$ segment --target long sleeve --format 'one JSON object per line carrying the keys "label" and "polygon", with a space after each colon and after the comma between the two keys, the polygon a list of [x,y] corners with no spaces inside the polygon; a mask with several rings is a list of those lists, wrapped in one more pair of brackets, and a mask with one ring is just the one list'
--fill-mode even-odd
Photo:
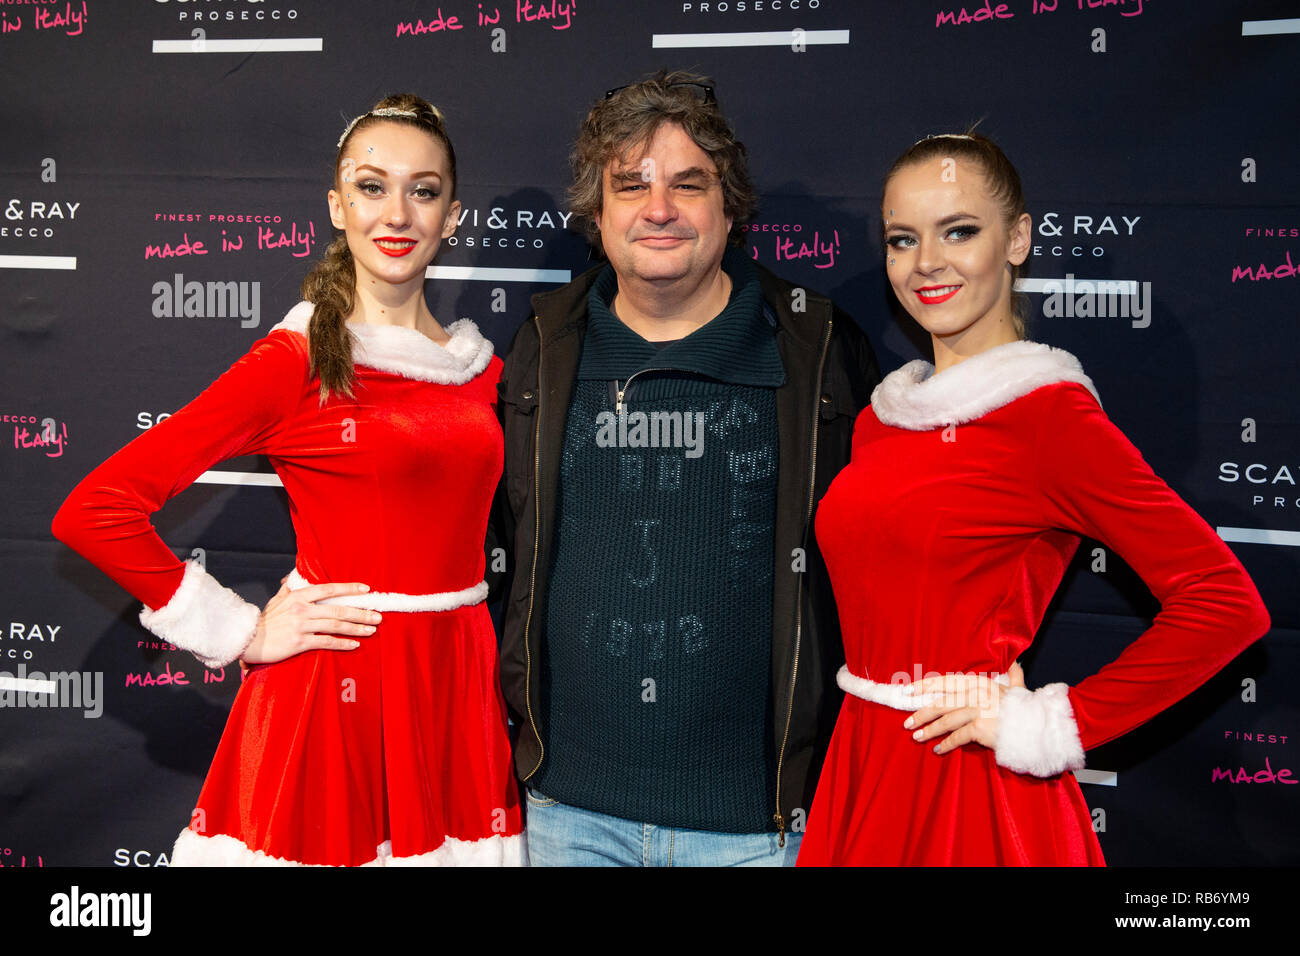
{"label": "long sleeve", "polygon": [[1069,690],[1069,701],[1083,748],[1096,747],[1135,727],[1193,691],[1269,629],[1269,616],[1246,570],[1216,533],[1159,478],[1083,387],[1068,385],[1055,388],[1038,423],[1034,452],[1038,474],[1033,487],[1046,524],[1099,540],[1117,552],[1137,572],[1162,606],[1151,627],[1110,663]]}
{"label": "long sleeve", "polygon": [[277,436],[301,398],[307,377],[306,343],[300,336],[281,330],[261,340],[197,398],[114,454],[76,486],[53,519],[52,533],[105,572],[146,606],[141,622],[161,637],[194,652],[204,663],[217,667],[238,657],[252,635],[259,610],[219,584],[197,565],[179,562],[158,535],[149,517],[211,466],[234,456],[272,452]]}

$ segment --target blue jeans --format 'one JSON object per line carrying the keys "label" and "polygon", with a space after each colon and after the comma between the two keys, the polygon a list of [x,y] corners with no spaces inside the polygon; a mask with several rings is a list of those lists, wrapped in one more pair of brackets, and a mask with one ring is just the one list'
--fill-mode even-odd
{"label": "blue jeans", "polygon": [[794,866],[803,833],[786,833],[784,847],[779,847],[777,833],[739,834],[666,827],[637,822],[567,805],[526,788],[527,809],[526,830],[529,866]]}

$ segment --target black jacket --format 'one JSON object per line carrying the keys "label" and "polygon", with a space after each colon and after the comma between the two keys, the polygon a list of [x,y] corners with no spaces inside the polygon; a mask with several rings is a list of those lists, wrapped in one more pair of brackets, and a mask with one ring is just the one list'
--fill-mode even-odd
{"label": "black jacket", "polygon": [[[814,506],[849,459],[853,423],[880,378],[874,352],[856,324],[824,297],[788,284],[760,266],[758,270],[763,297],[776,322],[778,344],[787,380],[776,392],[779,445],[770,698],[777,769],[774,826],[779,832],[805,819],[842,697],[834,679],[844,655],[832,592],[812,531]],[[539,710],[539,666],[562,441],[588,317],[587,294],[602,266],[584,273],[566,286],[533,296],[534,315],[518,330],[505,363],[499,387],[505,443],[505,469],[489,536],[489,549],[504,547],[511,573],[504,614],[501,671],[506,702],[519,729],[515,752],[517,774],[526,783],[545,759],[545,734]]]}

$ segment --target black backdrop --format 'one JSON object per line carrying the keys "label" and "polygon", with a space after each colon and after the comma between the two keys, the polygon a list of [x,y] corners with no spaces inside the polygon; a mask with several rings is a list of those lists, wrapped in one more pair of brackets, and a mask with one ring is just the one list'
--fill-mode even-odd
{"label": "black backdrop", "polygon": [[[282,317],[331,232],[324,202],[336,140],[345,122],[387,92],[414,89],[443,108],[459,154],[465,218],[426,285],[431,308],[444,322],[468,315],[503,349],[528,311],[527,296],[587,267],[587,245],[566,223],[567,153],[584,110],[601,94],[661,66],[699,69],[716,77],[718,97],[748,145],[763,204],[749,237],[753,256],[789,279],[828,293],[867,330],[887,371],[919,354],[920,341],[889,301],[879,240],[878,181],[891,158],[922,135],[981,123],[1021,168],[1036,229],[1029,288],[1067,277],[1151,283],[1147,318],[1044,316],[1044,295],[1031,291],[1034,338],[1074,351],[1096,383],[1108,412],[1162,475],[1228,539],[1258,583],[1274,619],[1273,632],[1187,701],[1122,740],[1090,753],[1083,789],[1111,864],[1295,864],[1300,854],[1294,822],[1300,771],[1297,558],[1300,541],[1300,436],[1295,409],[1294,267],[1300,256],[1295,127],[1300,31],[1293,4],[1156,0],[1008,0],[1004,3],[830,0],[315,2],[311,0],[0,0],[0,349],[0,698],[0,865],[159,866],[188,817],[239,678],[233,667],[210,683],[190,656],[158,643],[136,623],[138,604],[49,536],[49,519],[72,486],[99,461],[197,393]],[[218,579],[261,604],[292,563],[293,543],[283,491],[257,482],[267,463],[241,459],[176,498],[155,521],[180,556],[199,552]],[[1120,558],[1086,542],[1027,664],[1030,684],[1077,680],[1113,657],[1155,611],[1153,600]],[[237,315],[177,315],[175,286],[235,282],[246,307]],[[58,699],[33,688],[58,675],[85,675],[96,705],[30,707]]]}

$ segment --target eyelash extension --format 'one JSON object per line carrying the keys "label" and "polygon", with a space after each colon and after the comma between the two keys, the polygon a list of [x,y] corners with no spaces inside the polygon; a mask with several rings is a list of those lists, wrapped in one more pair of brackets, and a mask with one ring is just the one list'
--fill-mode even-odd
{"label": "eyelash extension", "polygon": [[[384,184],[374,178],[355,183],[356,190],[372,196],[384,191]],[[413,192],[424,192],[428,194],[427,199],[437,199],[441,194],[441,190],[426,184],[420,184],[413,187]]]}
{"label": "eyelash extension", "polygon": [[[971,224],[953,226],[944,232],[945,237],[954,237],[961,241],[967,240],[981,233],[981,227]],[[900,234],[886,238],[885,244],[892,248],[900,248],[906,243],[915,243],[915,237],[905,234]]]}

